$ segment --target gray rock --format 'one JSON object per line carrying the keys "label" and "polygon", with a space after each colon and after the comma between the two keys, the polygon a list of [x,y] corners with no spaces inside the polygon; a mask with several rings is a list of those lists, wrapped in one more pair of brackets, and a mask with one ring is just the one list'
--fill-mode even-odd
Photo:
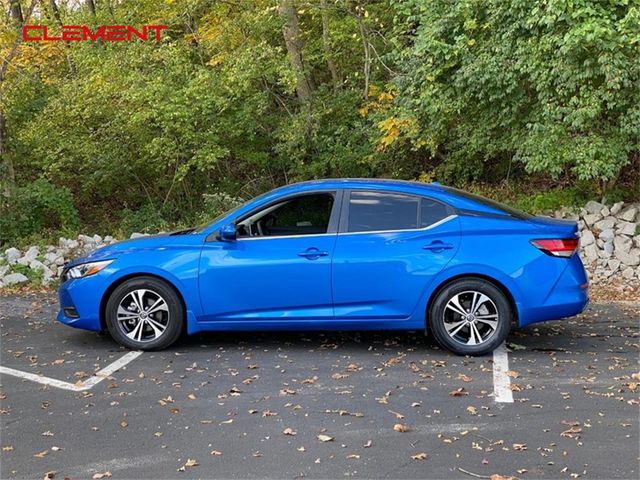
{"label": "gray rock", "polygon": [[600,212],[600,214],[604,217],[606,217],[610,215],[610,210],[606,205],[605,208],[604,206]]}
{"label": "gray rock", "polygon": [[632,247],[632,242],[630,238],[622,235],[618,235],[613,239],[615,251],[620,251],[628,254]]}
{"label": "gray rock", "polygon": [[637,252],[635,249],[628,253],[620,251],[621,252],[616,251],[615,254],[616,258],[620,260],[624,265],[629,266],[635,266],[640,265],[640,253],[635,253]]}
{"label": "gray rock", "polygon": [[615,259],[612,259],[608,260],[607,265],[608,269],[613,273],[620,267],[621,263],[619,260],[614,258]]}
{"label": "gray rock", "polygon": [[627,279],[633,279],[635,275],[635,271],[634,268],[630,267],[626,267],[622,272],[622,276]]}
{"label": "gray rock", "polygon": [[0,266],[0,279],[9,271],[10,267],[9,265],[4,265]]}
{"label": "gray rock", "polygon": [[12,265],[13,264],[15,264],[22,255],[21,251],[16,248],[12,247],[6,250],[5,251],[5,255],[8,263]]}
{"label": "gray rock", "polygon": [[100,235],[96,234],[93,237],[93,241],[97,244],[101,244],[103,241],[102,237]]}
{"label": "gray rock", "polygon": [[585,210],[589,213],[594,214],[598,213],[603,209],[604,205],[598,202],[594,201],[590,201],[584,206]]}
{"label": "gray rock", "polygon": [[44,271],[45,268],[47,268],[41,261],[37,260],[32,260],[29,264],[30,269],[36,271]]}
{"label": "gray rock", "polygon": [[55,264],[56,261],[59,256],[55,253],[55,250],[46,254],[45,254],[43,263],[50,265]]}
{"label": "gray rock", "polygon": [[610,209],[610,213],[615,216],[621,211],[624,204],[624,202],[618,202],[614,204],[613,205]]}
{"label": "gray rock", "polygon": [[615,217],[610,216],[598,221],[594,224],[596,228],[601,229],[599,230],[611,229],[613,228],[616,222],[616,221]]}
{"label": "gray rock", "polygon": [[602,251],[608,257],[609,257],[613,254],[614,250],[614,248],[613,241],[606,241]]}
{"label": "gray rock", "polygon": [[638,248],[640,248],[640,235],[637,235],[633,237],[633,239],[634,245]]}
{"label": "gray rock", "polygon": [[598,256],[598,248],[593,244],[586,246],[583,250],[584,260],[585,258],[585,263],[589,264],[597,260]]}
{"label": "gray rock", "polygon": [[595,238],[593,234],[590,230],[583,230],[581,234],[581,245],[586,246],[593,244],[595,242]]}
{"label": "gray rock", "polygon": [[13,273],[6,276],[2,279],[4,285],[12,285],[17,284],[24,283],[28,281],[28,278],[24,275],[20,273]]}
{"label": "gray rock", "polygon": [[589,226],[593,226],[598,221],[602,218],[599,214],[588,214],[583,217],[585,223]]}
{"label": "gray rock", "polygon": [[600,232],[599,237],[602,240],[606,242],[611,240],[613,239],[615,235],[613,230],[611,229],[605,229]]}
{"label": "gray rock", "polygon": [[637,208],[633,206],[631,206],[620,213],[618,216],[621,219],[628,222],[633,222],[638,212]]}
{"label": "gray rock", "polygon": [[113,242],[114,240],[114,238],[112,236],[108,235],[104,237],[104,243],[108,244]]}
{"label": "gray rock", "polygon": [[83,234],[81,234],[77,236],[79,243],[90,244],[94,243],[94,238]]}
{"label": "gray rock", "polygon": [[631,236],[635,234],[636,229],[636,225],[635,223],[627,222],[619,222],[617,226],[617,232],[621,234]]}
{"label": "gray rock", "polygon": [[130,239],[133,239],[145,237],[149,235],[150,234],[140,233],[135,232],[131,234]]}

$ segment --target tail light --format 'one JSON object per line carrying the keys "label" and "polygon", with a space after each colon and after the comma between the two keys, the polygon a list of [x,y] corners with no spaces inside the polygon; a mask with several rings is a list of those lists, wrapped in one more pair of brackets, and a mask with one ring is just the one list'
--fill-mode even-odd
{"label": "tail light", "polygon": [[579,239],[575,238],[565,239],[544,239],[532,240],[531,243],[540,250],[549,255],[559,257],[570,257],[577,251],[579,244]]}

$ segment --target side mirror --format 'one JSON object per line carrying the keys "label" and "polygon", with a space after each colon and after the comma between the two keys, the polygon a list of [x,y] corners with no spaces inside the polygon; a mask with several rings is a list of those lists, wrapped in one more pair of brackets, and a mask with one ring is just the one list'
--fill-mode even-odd
{"label": "side mirror", "polygon": [[234,224],[229,224],[224,226],[220,229],[218,237],[222,241],[235,241],[237,237],[237,233],[236,228]]}

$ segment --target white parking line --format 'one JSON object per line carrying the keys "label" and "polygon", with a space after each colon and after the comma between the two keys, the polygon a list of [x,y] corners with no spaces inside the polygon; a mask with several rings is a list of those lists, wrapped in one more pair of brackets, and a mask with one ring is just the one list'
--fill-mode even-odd
{"label": "white parking line", "polygon": [[0,366],[0,374],[5,374],[28,380],[61,389],[79,392],[89,390],[106,378],[140,356],[144,352],[138,351],[133,351],[124,355],[120,358],[97,372],[91,377],[85,381],[74,384],[56,379],[14,369],[8,367]]}
{"label": "white parking line", "polygon": [[513,394],[512,394],[510,378],[507,374],[509,370],[508,355],[505,343],[502,343],[493,353],[493,372],[494,394],[494,399],[496,402],[507,403],[513,403]]}

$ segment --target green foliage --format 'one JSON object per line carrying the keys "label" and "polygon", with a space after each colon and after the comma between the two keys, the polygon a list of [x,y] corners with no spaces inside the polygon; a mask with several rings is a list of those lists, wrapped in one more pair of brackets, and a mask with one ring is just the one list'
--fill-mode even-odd
{"label": "green foliage", "polygon": [[[160,42],[72,42],[68,45],[22,41],[1,86],[0,107],[6,118],[7,132],[2,161],[16,171],[0,220],[0,243],[64,229],[75,230],[81,220],[86,229],[107,233],[145,232],[208,221],[236,202],[289,182],[323,177],[370,176],[415,179],[425,175],[450,183],[547,180],[546,189],[581,180],[608,186],[611,198],[621,194],[611,189],[622,169],[637,169],[638,147],[640,124],[640,8],[637,1],[554,0],[550,2],[518,0],[358,0],[294,1],[301,31],[299,45],[305,75],[313,86],[310,99],[301,99],[296,88],[299,76],[283,36],[284,19],[273,0],[240,0],[231,2],[138,0],[129,2],[97,2],[96,18],[82,5],[67,9],[59,2],[63,23],[94,25],[168,25]],[[53,16],[45,13],[37,21],[57,30]],[[1,38],[12,39],[9,26],[0,25]],[[554,203],[542,195],[532,206]],[[0,53],[4,58],[12,45],[2,43]]]}
{"label": "green foliage", "polygon": [[626,0],[595,2],[591,0],[563,0],[548,2],[520,0],[477,1],[416,0],[403,3],[398,21],[403,24],[411,20],[417,27],[404,35],[408,47],[398,51],[402,73],[395,81],[399,91],[396,115],[412,115],[420,127],[408,134],[414,146],[422,146],[432,155],[445,155],[439,171],[445,178],[457,180],[482,177],[484,163],[493,160],[522,162],[528,172],[542,172],[555,178],[567,173],[578,179],[611,180],[638,150],[640,123],[640,3]]}
{"label": "green foliage", "polygon": [[79,218],[71,192],[66,188],[57,187],[42,177],[26,185],[18,187],[13,197],[0,197],[2,202],[0,206],[0,242],[11,242],[27,236],[54,230],[75,231],[79,226]]}

